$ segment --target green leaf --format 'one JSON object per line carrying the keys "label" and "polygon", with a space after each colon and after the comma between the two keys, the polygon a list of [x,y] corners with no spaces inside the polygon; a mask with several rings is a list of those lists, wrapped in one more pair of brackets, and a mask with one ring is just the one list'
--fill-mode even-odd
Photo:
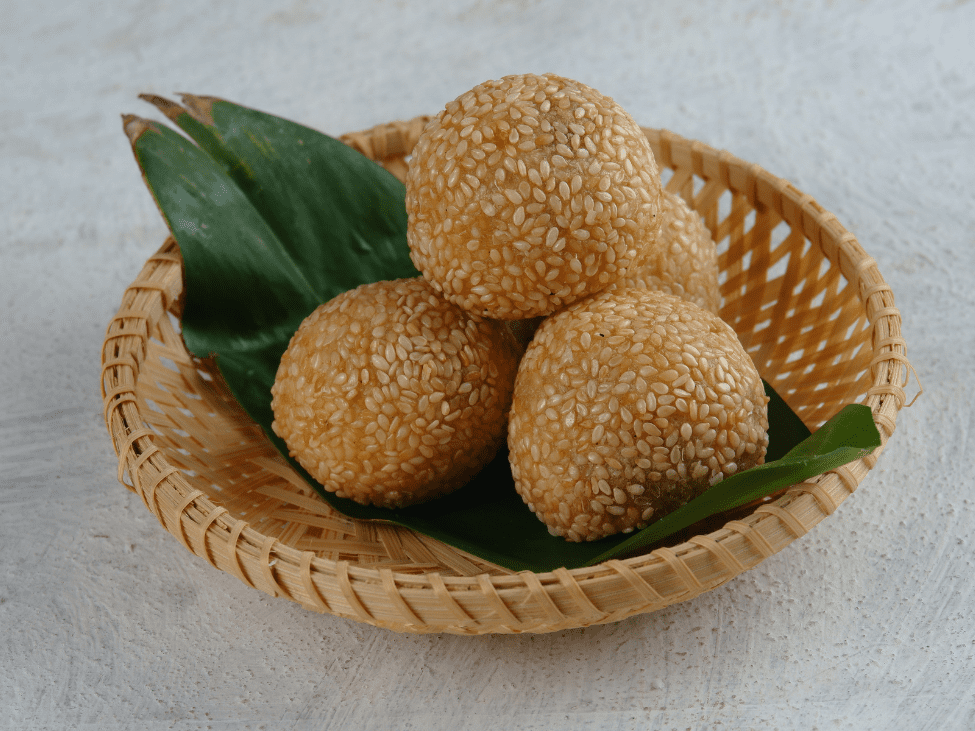
{"label": "green leaf", "polygon": [[[287,340],[301,320],[297,313],[315,305],[320,300],[273,230],[228,176],[202,151],[168,128],[149,124],[134,143],[135,154],[157,202],[181,250],[185,266],[185,300],[182,331],[189,350],[199,356],[238,350],[260,351],[266,345]],[[257,300],[259,308],[248,304]]]}
{"label": "green leaf", "polygon": [[362,283],[418,275],[410,261],[406,237],[405,188],[390,173],[340,142],[301,125],[221,100],[185,95],[186,108],[156,97],[148,97],[192,139],[160,125],[126,117],[125,125],[143,175],[181,249],[185,270],[185,303],[181,329],[188,348],[199,357],[213,356],[232,393],[297,471],[337,510],[353,518],[381,520],[405,526],[510,569],[539,571],[584,566],[647,547],[713,513],[738,506],[856,458],[880,442],[867,407],[848,407],[810,438],[808,430],[768,384],[770,430],[769,463],[721,482],[701,497],[640,532],[589,543],[570,543],[552,536],[517,496],[504,451],[463,489],[438,500],[396,511],[364,506],[327,492],[287,455],[285,444],[271,431],[270,391],[281,355],[301,321],[322,302]]}
{"label": "green leaf", "polygon": [[405,244],[406,220],[403,184],[376,163],[331,137],[294,123],[219,100],[192,98],[212,116],[212,124],[201,123],[179,106],[153,96],[152,100],[200,143],[200,147],[162,125],[142,123],[133,137],[133,151],[158,205],[180,247],[185,266],[185,303],[181,329],[189,351],[201,357],[216,354],[221,368],[224,354],[249,354],[272,373],[297,326],[316,306],[363,282],[417,276]]}
{"label": "green leaf", "polygon": [[869,406],[850,403],[811,436],[798,444],[779,460],[771,461],[725,479],[713,486],[702,495],[592,559],[592,564],[648,547],[673,534],[708,517],[752,502],[791,485],[799,483],[866,456],[881,443],[879,432],[876,428]]}
{"label": "green leaf", "polygon": [[158,97],[142,96],[162,110],[224,170],[283,243],[302,277],[307,277],[313,289],[327,299],[366,282],[420,275],[411,263],[405,241],[407,221],[404,184],[380,166],[336,139],[293,122],[211,97],[184,94],[184,108]]}

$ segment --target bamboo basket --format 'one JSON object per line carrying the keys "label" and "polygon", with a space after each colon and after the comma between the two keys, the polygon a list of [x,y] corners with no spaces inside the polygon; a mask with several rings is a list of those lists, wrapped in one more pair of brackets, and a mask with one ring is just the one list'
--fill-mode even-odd
{"label": "bamboo basket", "polygon": [[[108,326],[102,353],[103,413],[119,459],[118,478],[188,550],[252,587],[310,608],[401,632],[463,634],[547,632],[617,621],[693,598],[720,585],[786,547],[832,513],[857,487],[884,450],[788,489],[709,532],[646,554],[582,569],[513,573],[402,527],[345,518],[322,500],[297,476],[233,399],[212,365],[189,355],[178,333],[182,283],[180,251],[171,237],[146,263]],[[731,155],[663,130],[645,129],[668,189],[682,195],[704,218],[720,248],[722,317],[734,328],[762,375],[813,430],[850,402],[869,405],[884,445],[893,433],[910,367],[892,292],[872,259],[836,218],[790,184]],[[428,118],[422,117],[344,136],[342,140],[404,179],[410,152]]]}

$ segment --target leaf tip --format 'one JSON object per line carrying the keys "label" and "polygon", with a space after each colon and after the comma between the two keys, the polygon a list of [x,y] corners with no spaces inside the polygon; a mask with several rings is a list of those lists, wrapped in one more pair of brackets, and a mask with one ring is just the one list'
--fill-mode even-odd
{"label": "leaf tip", "polygon": [[136,144],[140,136],[150,129],[155,129],[155,125],[149,120],[130,114],[122,115],[123,130],[133,146]]}
{"label": "leaf tip", "polygon": [[207,96],[202,96],[186,93],[180,93],[179,96],[185,106],[185,110],[195,119],[202,124],[209,126],[214,126],[214,121],[212,113],[212,108],[214,103],[222,100],[217,97]]}
{"label": "leaf tip", "polygon": [[175,123],[179,116],[187,111],[180,106],[164,97],[152,94],[140,94],[138,98],[153,105],[169,119]]}

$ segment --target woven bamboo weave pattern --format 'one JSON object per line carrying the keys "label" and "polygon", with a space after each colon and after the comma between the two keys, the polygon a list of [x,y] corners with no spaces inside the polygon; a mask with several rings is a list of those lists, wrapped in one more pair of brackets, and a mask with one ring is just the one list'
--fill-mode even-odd
{"label": "woven bamboo weave pattern", "polygon": [[[258,590],[322,611],[401,631],[468,634],[552,631],[614,621],[683,601],[724,583],[787,546],[833,512],[859,485],[882,451],[787,490],[710,533],[643,555],[583,569],[512,573],[404,528],[348,519],[335,511],[296,475],[234,401],[212,365],[188,355],[179,334],[182,283],[178,245],[170,238],[146,263],[108,326],[102,353],[103,413],[119,459],[118,477],[189,551]],[[668,189],[681,194],[704,218],[720,247],[722,317],[733,326],[762,374],[812,429],[817,427],[848,402],[863,402],[871,408],[884,445],[894,430],[910,367],[892,292],[859,242],[809,196],[754,165],[665,131],[646,129]],[[404,179],[410,151],[428,117],[423,117],[344,136],[342,140]]]}

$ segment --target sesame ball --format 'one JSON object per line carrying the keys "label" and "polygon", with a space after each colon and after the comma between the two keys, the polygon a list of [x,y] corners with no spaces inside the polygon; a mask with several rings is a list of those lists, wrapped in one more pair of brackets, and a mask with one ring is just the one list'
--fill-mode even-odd
{"label": "sesame ball", "polygon": [[642,289],[621,289],[598,294],[545,319],[527,349],[516,382],[508,433],[509,457],[518,493],[551,533],[573,541],[591,540],[642,528],[699,495],[725,477],[763,462],[768,442],[767,401],[761,379],[733,330],[716,315],[678,297]]}
{"label": "sesame ball", "polygon": [[413,150],[407,181],[408,238],[415,267],[449,300],[474,313],[506,321],[544,315],[606,287],[628,268],[641,242],[650,238],[657,226],[660,192],[659,172],[648,141],[637,123],[614,100],[579,82],[550,74],[510,76],[478,85],[452,102],[427,125]]}
{"label": "sesame ball", "polygon": [[504,442],[506,422],[520,350],[503,323],[473,316],[445,300],[421,277],[362,285],[318,307],[299,327],[281,361],[272,390],[273,431],[285,441],[291,455],[327,490],[360,503],[386,507],[400,507],[438,497],[460,487],[491,460]]}
{"label": "sesame ball", "polygon": [[637,259],[615,286],[621,287],[640,287],[680,296],[717,315],[721,302],[718,280],[718,260],[717,247],[703,219],[680,195],[664,190],[661,199],[660,226],[654,240],[642,249]]}

